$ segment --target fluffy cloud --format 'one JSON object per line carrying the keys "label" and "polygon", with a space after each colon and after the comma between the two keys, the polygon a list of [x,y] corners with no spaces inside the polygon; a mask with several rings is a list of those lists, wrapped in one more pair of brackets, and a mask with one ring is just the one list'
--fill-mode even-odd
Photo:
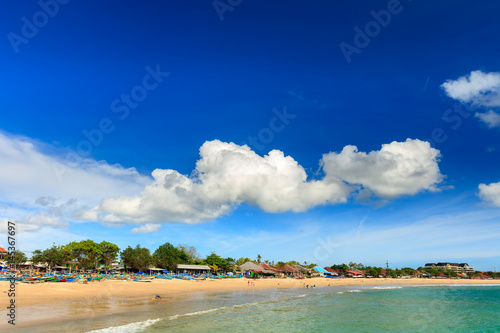
{"label": "fluffy cloud", "polygon": [[430,147],[430,143],[417,140],[408,139],[404,142],[394,142],[382,145],[381,150],[368,153],[359,152],[355,146],[346,146],[341,153],[330,153],[324,155],[322,161],[324,170],[327,177],[337,177],[351,184],[359,184],[368,189],[378,196],[384,198],[393,198],[404,195],[413,195],[424,190],[435,191],[437,184],[443,179],[438,166],[439,151]]}
{"label": "fluffy cloud", "polygon": [[472,71],[469,75],[460,77],[456,80],[449,80],[442,84],[442,87],[448,96],[464,103],[472,103],[477,105],[493,107],[500,106],[500,73],[495,72],[487,73],[478,70],[476,71]]}
{"label": "fluffy cloud", "polygon": [[475,114],[475,117],[477,117],[483,122],[490,128],[496,127],[500,127],[500,114],[492,110],[487,111],[489,112],[483,113],[479,113],[479,112]]}
{"label": "fluffy cloud", "polygon": [[496,183],[486,184],[480,184],[479,187],[479,197],[486,202],[487,202],[493,205],[493,206],[500,207],[500,182]]}
{"label": "fluffy cloud", "polygon": [[71,163],[65,154],[55,155],[46,153],[54,149],[26,137],[17,137],[0,133],[0,185],[0,201],[9,209],[1,213],[4,217],[20,221],[30,228],[39,228],[45,225],[52,227],[65,227],[68,223],[62,222],[61,217],[70,217],[77,220],[80,215],[86,219],[97,214],[91,214],[88,207],[93,207],[107,197],[123,194],[131,195],[140,191],[146,185],[151,182],[151,178],[141,175],[133,168],[124,168],[118,165],[110,165],[105,162],[86,159],[77,164]]}
{"label": "fluffy cloud", "polygon": [[86,159],[77,164],[69,162],[65,155],[53,156],[44,152],[46,147],[28,138],[8,136],[0,133],[0,182],[2,186],[0,190],[0,196],[17,202],[34,201],[38,199],[41,204],[48,200],[57,200],[62,199],[66,201],[73,198],[88,204],[98,202],[105,197],[119,195],[123,193],[135,193],[152,179],[139,174],[134,168],[124,168],[119,165],[110,165],[105,162]]}
{"label": "fluffy cloud", "polygon": [[131,228],[131,232],[134,233],[151,233],[156,232],[160,229],[161,225],[161,224],[148,223],[132,229]]}
{"label": "fluffy cloud", "polygon": [[394,142],[383,146],[380,151],[367,153],[358,152],[356,147],[348,146],[340,153],[331,153],[324,155],[321,161],[325,175],[322,180],[308,180],[305,170],[291,156],[286,156],[280,151],[274,150],[262,157],[255,153],[247,146],[241,146],[216,140],[205,143],[200,149],[200,159],[196,165],[196,169],[192,177],[181,175],[177,171],[157,169],[153,173],[154,182],[150,185],[146,186],[140,195],[105,199],[96,209],[100,213],[100,219],[107,222],[185,222],[192,223],[210,220],[225,214],[242,202],[257,206],[265,211],[274,213],[288,211],[301,212],[318,205],[333,204],[346,202],[356,185],[361,185],[383,198],[393,198],[403,195],[412,195],[424,190],[436,190],[436,185],[443,177],[439,171],[438,163],[439,151],[434,149],[426,142],[409,139],[405,142]]}
{"label": "fluffy cloud", "polygon": [[65,219],[55,216],[49,215],[43,212],[37,212],[35,213],[30,213],[26,216],[21,218],[16,219],[16,225],[26,231],[30,231],[37,230],[45,226],[55,228],[64,228],[70,225]]}
{"label": "fluffy cloud", "polygon": [[308,181],[306,172],[293,158],[284,155],[281,151],[274,150],[262,158],[248,147],[214,140],[206,143],[200,148],[200,159],[196,165],[196,170],[191,178],[172,170],[156,169],[152,174],[154,182],[143,190],[141,195],[130,197],[109,198],[102,202],[98,210],[105,213],[102,217],[103,221],[110,222],[132,221],[138,223],[150,222],[181,221],[191,223],[206,221],[228,213],[237,205],[243,202],[257,206],[268,212],[280,212],[289,211],[300,212],[321,204],[346,202],[351,190],[338,179],[329,178],[319,181],[312,180]]}

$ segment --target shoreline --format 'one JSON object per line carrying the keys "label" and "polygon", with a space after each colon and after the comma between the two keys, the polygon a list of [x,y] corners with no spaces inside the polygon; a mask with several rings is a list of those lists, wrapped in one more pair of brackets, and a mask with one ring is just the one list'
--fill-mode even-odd
{"label": "shoreline", "polygon": [[[157,279],[147,283],[130,281],[108,280],[86,284],[66,283],[16,284],[16,307],[19,314],[16,328],[23,328],[65,321],[84,319],[90,316],[94,318],[130,312],[136,312],[155,303],[154,295],[162,295],[161,302],[171,302],[196,296],[200,294],[249,290],[283,289],[300,288],[306,290],[304,284],[317,287],[382,286],[407,286],[426,285],[430,286],[451,285],[500,285],[500,280],[431,279],[415,278],[411,279],[367,278],[354,279],[350,278],[344,279],[311,278],[307,279],[255,279],[240,278],[218,280],[208,279],[204,281],[164,280]],[[2,295],[8,288],[8,281],[0,281],[0,287]],[[4,320],[0,325],[0,331],[11,329]]]}

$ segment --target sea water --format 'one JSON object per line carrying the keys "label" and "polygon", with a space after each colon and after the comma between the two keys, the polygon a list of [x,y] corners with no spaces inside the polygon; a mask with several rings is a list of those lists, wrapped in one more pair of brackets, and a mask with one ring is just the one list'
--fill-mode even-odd
{"label": "sea water", "polygon": [[100,333],[117,332],[279,332],[457,332],[500,332],[500,286],[483,285],[469,286],[452,285],[448,286],[394,286],[372,287],[368,286],[346,287],[318,287],[314,289],[289,289],[247,290],[228,292],[211,292],[192,295],[186,299],[166,302],[153,302],[139,312],[124,313],[103,318],[94,318],[33,329],[29,332],[63,331]]}

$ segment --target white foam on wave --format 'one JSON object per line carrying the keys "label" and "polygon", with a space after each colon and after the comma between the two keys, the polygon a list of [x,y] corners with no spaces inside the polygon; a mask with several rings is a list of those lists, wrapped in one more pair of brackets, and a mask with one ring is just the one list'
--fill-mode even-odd
{"label": "white foam on wave", "polygon": [[[253,306],[263,304],[269,302],[256,302],[252,303],[247,303],[234,305],[230,307],[221,307],[205,310],[189,313],[174,315],[168,317],[169,320],[173,320],[184,317],[188,317],[193,316],[202,315],[222,310],[229,309],[234,308],[232,309],[239,308],[249,306]],[[301,295],[299,296],[295,296],[297,297],[308,296],[306,295]]]}
{"label": "white foam on wave", "polygon": [[225,309],[228,309],[228,307],[221,307],[217,308],[199,311],[196,312],[183,314],[170,316],[169,319],[169,320],[173,320],[177,319],[181,317],[187,317],[192,316],[201,315],[217,311]]}
{"label": "white foam on wave", "polygon": [[404,287],[398,286],[390,286],[386,287],[373,287],[372,289],[382,290],[397,289],[401,289]]}
{"label": "white foam on wave", "polygon": [[347,290],[349,291],[345,291],[337,292],[337,294],[353,293],[358,293],[363,291],[360,290]]}
{"label": "white foam on wave", "polygon": [[263,302],[256,302],[254,303],[246,303],[232,306],[234,307],[232,308],[237,308],[241,307],[250,306],[256,305],[263,304]]}
{"label": "white foam on wave", "polygon": [[158,318],[156,319],[151,319],[144,321],[131,323],[126,325],[114,326],[102,329],[90,331],[86,333],[131,333],[139,332],[152,325],[162,319]]}
{"label": "white foam on wave", "polygon": [[468,286],[475,287],[500,287],[500,282],[499,284],[493,283],[491,284],[454,284],[444,285],[442,286],[453,287],[457,287],[455,286],[462,287],[470,287]]}

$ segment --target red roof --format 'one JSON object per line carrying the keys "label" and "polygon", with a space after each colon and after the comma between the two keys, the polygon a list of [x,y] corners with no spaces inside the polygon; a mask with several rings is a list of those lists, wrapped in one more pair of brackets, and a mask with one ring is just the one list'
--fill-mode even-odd
{"label": "red roof", "polygon": [[333,273],[337,273],[337,271],[329,267],[324,267],[324,269],[328,272]]}
{"label": "red roof", "polygon": [[345,272],[350,273],[356,275],[365,275],[362,271],[356,270],[349,270]]}
{"label": "red roof", "polygon": [[8,251],[1,247],[0,248],[0,253],[8,253]]}
{"label": "red roof", "polygon": [[288,265],[284,265],[282,268],[282,269],[284,272],[288,272],[295,273],[299,271],[297,269],[292,267]]}

